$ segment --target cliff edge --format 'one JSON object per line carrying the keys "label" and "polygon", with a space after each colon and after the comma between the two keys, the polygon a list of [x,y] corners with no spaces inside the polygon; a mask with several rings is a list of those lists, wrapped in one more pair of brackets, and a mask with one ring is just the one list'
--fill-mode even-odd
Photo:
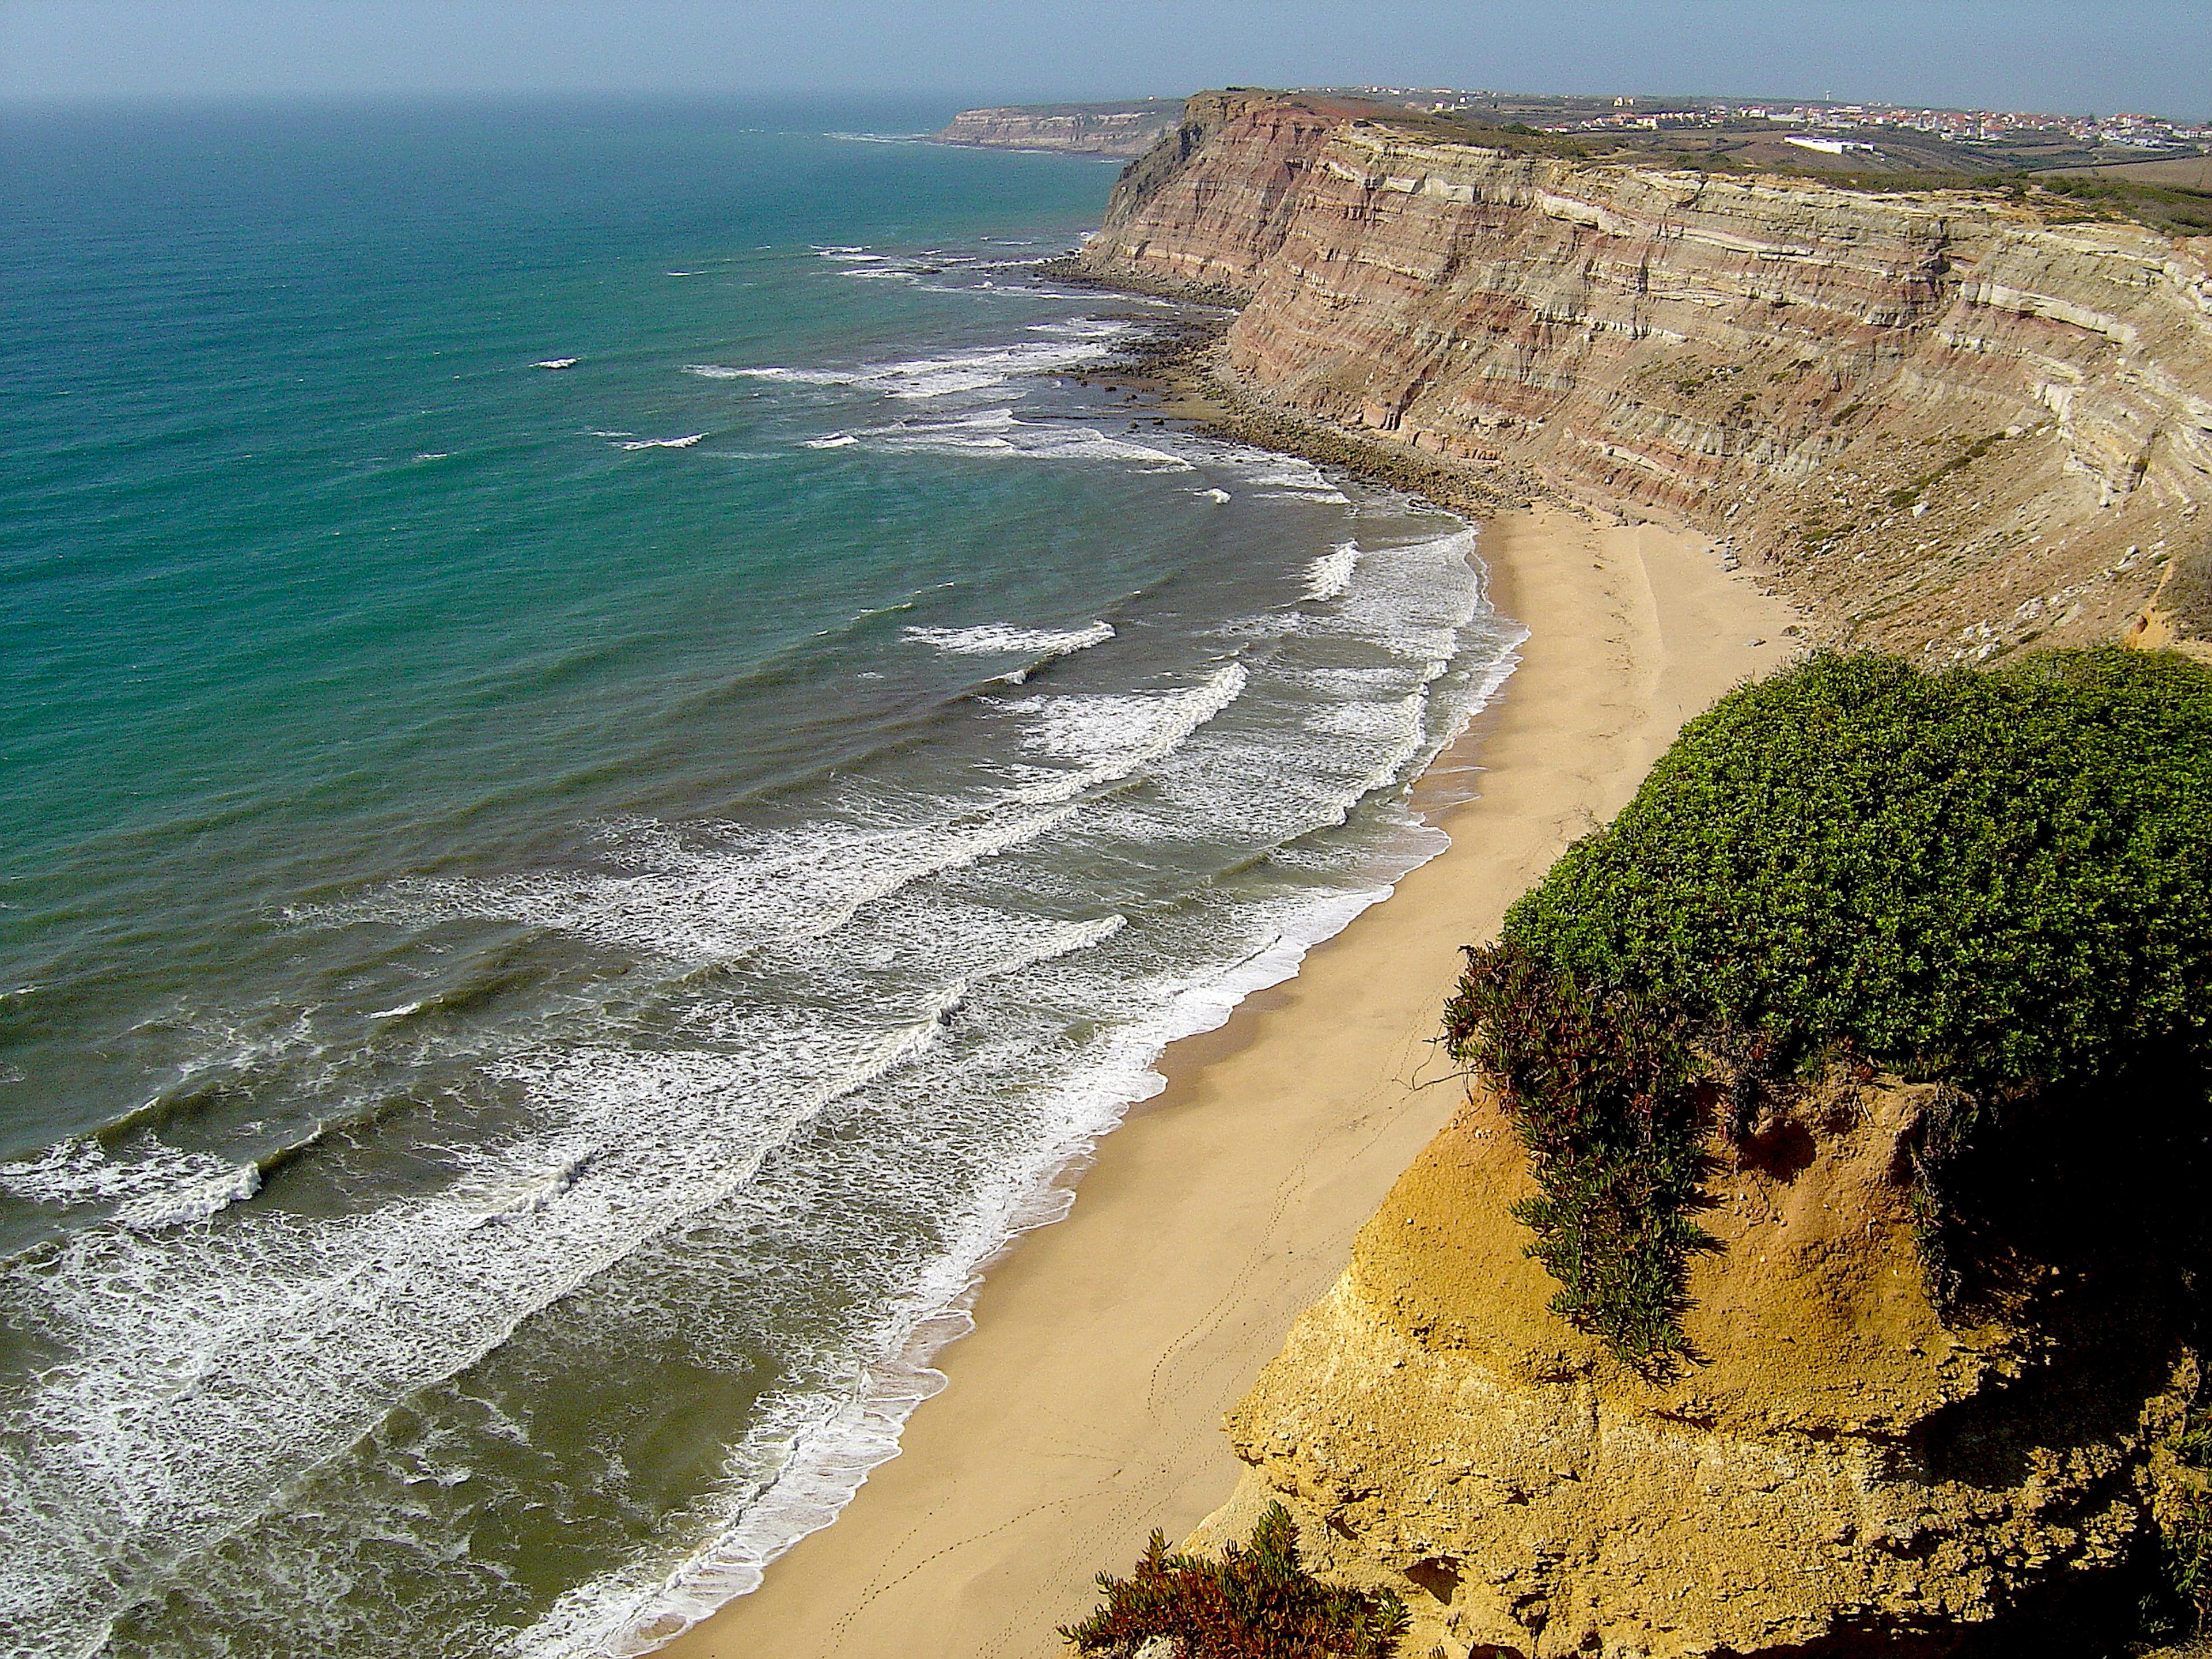
{"label": "cliff edge", "polygon": [[1891,659],[1823,654],[1732,692],[1686,728],[1618,817],[1570,849],[1469,961],[1441,1024],[1478,1088],[1359,1235],[1351,1265],[1229,1417],[1232,1445],[1252,1473],[1200,1540],[1216,1546],[1279,1498],[1332,1577],[1401,1600],[1415,1616],[1407,1652],[1653,1659],[1729,1655],[1892,1656],[2120,1650],[2122,1638],[2212,1615],[2212,1402],[2204,1394],[2206,1125],[2211,1121],[2212,672],[2171,655],[2107,648],[1930,676]]}
{"label": "cliff edge", "polygon": [[[1678,1303],[1680,1366],[1646,1366],[1561,1310],[1563,1283],[1529,1254],[1540,1186],[1525,1113],[1484,1087],[1399,1182],[1333,1291],[1304,1315],[1228,1424],[1245,1480],[1192,1542],[1218,1549],[1280,1500],[1327,1577],[1401,1596],[1414,1616],[1407,1655],[1694,1656],[2112,1651],[2142,1595],[2212,1606],[2212,1422],[2207,1421],[2197,1261],[2142,1248],[2132,1217],[2194,1227],[2201,1196],[2166,1177],[2199,1153],[2203,1082],[2082,1073],[2049,1117],[1993,1107],[1967,1130],[1942,1049],[1920,1066],[1865,1062],[1801,1076],[1784,1108],[1706,1129]],[[1590,162],[1522,134],[1472,143],[1357,105],[1294,94],[1204,94],[1124,176],[1078,266],[1096,278],[1235,307],[1210,374],[1228,401],[1405,453],[1479,490],[1542,489],[1692,525],[1812,614],[1821,645],[1891,651],[1934,671],[2113,639],[2212,656],[2212,240],[2178,240],[2025,186],[1875,191],[1809,179]],[[1984,944],[2024,917],[2066,934],[2057,890],[2100,870],[2132,891],[2128,836],[2026,874],[2056,844],[2031,825],[1990,859],[1956,927]],[[1960,1300],[1931,1247],[1942,1205],[1929,1146],[1997,1139],[1982,1291]],[[2095,944],[2204,937],[2203,871],[2175,868],[2136,892],[2147,919]],[[1947,853],[2008,815],[1951,823],[1950,738],[1923,743],[1934,839],[1910,880],[1964,880]],[[1805,899],[1792,868],[1826,836],[1817,816],[1770,832],[1780,921]],[[1746,939],[1698,939],[1656,921],[1656,953],[1736,973]],[[2196,728],[2185,757],[2130,750],[2196,799],[2208,773]],[[2100,1158],[2113,1127],[2143,1115],[2182,1138]],[[1837,928],[1802,916],[1774,939],[1845,957]],[[1911,973],[1926,919],[1914,913],[1881,945]],[[1673,876],[1646,865],[1619,897],[1637,910]],[[2075,793],[2108,802],[2134,787],[2117,773]],[[2046,1035],[1993,1001],[1990,1029]],[[2030,742],[2016,775],[2062,763]],[[1909,732],[1869,743],[1870,755],[1912,750]],[[1958,988],[1939,972],[1925,986],[1931,1006]],[[1553,1237],[1553,1269],[1587,1266]],[[1877,787],[1865,823],[1893,809]]]}
{"label": "cliff edge", "polygon": [[[1180,123],[1127,169],[1079,264],[1097,277],[1239,304],[1219,364],[1224,380],[1275,406],[1404,447],[1477,477],[1533,477],[1570,495],[1634,505],[1713,533],[1818,615],[1827,641],[1911,651],[1929,665],[1986,661],[2030,643],[2081,643],[2132,631],[2162,641],[2212,633],[2212,526],[2197,515],[2212,471],[2212,242],[2174,240],[2032,190],[1860,191],[1814,179],[1616,166],[1437,137],[1352,102],[1234,91],[1192,98]],[[2160,605],[2160,586],[2179,569],[2187,604]]]}
{"label": "cliff edge", "polygon": [[940,143],[972,147],[1060,151],[1108,157],[1137,156],[1147,151],[1179,118],[1180,100],[1152,99],[1129,103],[994,106],[962,111],[933,137]]}
{"label": "cliff edge", "polygon": [[[1194,1540],[1204,1547],[1243,1534],[1267,1501],[1285,1501],[1318,1567],[1350,1583],[1396,1588],[1416,1617],[1403,1652],[1483,1656],[1931,1655],[1959,1651],[1976,1629],[2025,1603],[2063,1618],[2069,1593],[2126,1563],[2155,1501],[2153,1467],[2186,1417],[2201,1360],[2155,1311],[2124,1293],[2060,1340],[1998,1321],[1953,1328],[1931,1304],[1916,1255],[1904,1156],[1932,1091],[1889,1081],[1830,1094],[1790,1133],[1787,1156],[1747,1162],[1729,1152],[1702,1223],[1717,1247],[1693,1267],[1685,1332],[1702,1362],[1664,1383],[1640,1376],[1546,1310],[1554,1285],[1524,1249],[1510,1207],[1534,1190],[1520,1145],[1493,1100],[1476,1098],[1410,1169],[1358,1239],[1352,1265],[1329,1296],[1306,1314],[1229,1422],[1245,1483]],[[2082,1281],[2076,1298],[2112,1295],[2112,1283]]]}

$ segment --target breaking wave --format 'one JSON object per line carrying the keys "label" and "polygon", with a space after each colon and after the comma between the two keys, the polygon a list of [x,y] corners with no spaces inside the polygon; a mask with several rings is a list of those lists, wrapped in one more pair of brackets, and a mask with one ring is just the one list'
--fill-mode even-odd
{"label": "breaking wave", "polygon": [[1059,630],[1031,629],[998,624],[984,624],[962,628],[910,627],[904,630],[904,637],[953,656],[1018,654],[1044,659],[1082,651],[1116,637],[1115,629],[1107,623],[1097,622],[1080,629]]}
{"label": "breaking wave", "polygon": [[[256,1631],[272,1656],[636,1653],[755,1584],[765,1563],[835,1516],[939,1382],[933,1358],[963,1328],[978,1275],[1013,1235],[1064,1213],[1069,1176],[1133,1103],[1157,1092],[1164,1045],[1218,1024],[1441,845],[1403,792],[1510,670],[1513,637],[1484,607],[1472,532],[1455,518],[1355,501],[1318,467],[1170,431],[1123,429],[1123,409],[1072,417],[1036,383],[1091,361],[1133,325],[1078,315],[1010,325],[1014,340],[844,367],[692,365],[695,380],[750,383],[771,423],[761,447],[810,487],[849,484],[884,453],[947,458],[896,470],[1014,489],[1001,458],[1094,466],[1080,496],[1186,514],[1221,557],[1007,593],[920,567],[829,591],[820,631],[679,696],[744,702],[726,731],[787,743],[792,763],[750,794],[646,799],[635,816],[398,865],[416,874],[315,891],[269,923],[288,950],[349,964],[282,1006],[167,1012],[193,1060],[137,1115],[0,1164],[0,1191],[58,1224],[0,1268],[12,1340],[39,1357],[36,1385],[0,1395],[0,1599],[27,1651],[202,1650],[210,1632]],[[799,259],[815,294],[867,300],[832,274],[980,284],[1017,261],[828,245]],[[692,448],[708,431],[652,439],[586,421],[750,432],[702,408],[732,393],[676,380],[672,360],[653,369],[682,399],[569,413],[562,422],[627,451]],[[725,1442],[673,1448],[648,1370]],[[544,1590],[546,1560],[589,1562],[584,1583]],[[842,578],[807,545],[793,580]],[[612,464],[641,493],[675,478]],[[600,371],[532,386],[592,392]],[[848,715],[876,746],[837,749]],[[796,447],[859,453],[812,464]]]}
{"label": "breaking wave", "polygon": [[1101,349],[1133,332],[1133,325],[1100,323],[1068,337],[1013,343],[980,349],[850,368],[735,367],[706,363],[687,365],[687,373],[708,380],[750,380],[800,386],[859,388],[898,401],[926,401],[995,390],[1018,380],[1071,369],[1097,359]]}
{"label": "breaking wave", "polygon": [[1310,602],[1323,602],[1340,596],[1350,584],[1359,555],[1356,543],[1346,543],[1315,561],[1306,570],[1304,599]]}

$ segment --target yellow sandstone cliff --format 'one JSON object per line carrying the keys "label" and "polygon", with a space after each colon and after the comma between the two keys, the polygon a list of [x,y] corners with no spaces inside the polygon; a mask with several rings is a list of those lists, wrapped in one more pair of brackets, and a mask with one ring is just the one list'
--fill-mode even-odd
{"label": "yellow sandstone cliff", "polygon": [[1229,1421],[1233,1446],[1250,1468],[1235,1499],[1200,1533],[1203,1547],[1243,1535],[1267,1500],[1285,1501],[1317,1565],[1350,1581],[1394,1586],[1416,1613],[1406,1653],[1642,1656],[1945,1653],[2000,1615],[2068,1608],[2068,1593],[2120,1562],[2144,1529],[2160,1441],[2175,1432],[2197,1380],[2197,1358],[2147,1304],[2098,1274],[2064,1275],[2046,1289],[2092,1304],[2081,1318],[1948,1325],[1930,1302],[1908,1213],[1906,1146],[1933,1087],[1892,1085],[1828,1093],[1739,1152],[1725,1147],[1700,1223],[1717,1247],[1694,1267],[1685,1328],[1699,1361],[1669,1381],[1640,1377],[1546,1310],[1553,1289],[1509,1208],[1534,1188],[1511,1127],[1487,1101],[1474,1100],[1399,1181],[1332,1293],[1307,1313]]}

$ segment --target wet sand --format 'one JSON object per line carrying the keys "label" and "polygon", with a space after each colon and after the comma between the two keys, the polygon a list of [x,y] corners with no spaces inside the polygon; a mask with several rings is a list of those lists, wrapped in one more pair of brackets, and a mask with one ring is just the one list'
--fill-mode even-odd
{"label": "wet sand", "polygon": [[1229,1496],[1239,1474],[1219,1419],[1346,1263],[1353,1235],[1462,1094],[1433,1037],[1465,945],[1490,937],[1506,908],[1570,842],[1618,811],[1682,724],[1739,680],[1779,665],[1794,651],[1788,607],[1721,568],[1705,538],[1651,526],[1615,526],[1540,506],[1486,521],[1480,544],[1498,608],[1531,630],[1502,696],[1431,769],[1432,780],[1480,767],[1476,797],[1442,815],[1453,845],[1309,957],[1297,979],[1248,1000],[1222,1030],[1174,1045],[1164,1061],[1170,1087],[1103,1144],[1065,1221],[1028,1235],[991,1270],[975,1304],[975,1329],[941,1357],[948,1384],[907,1424],[900,1455],[878,1469],[835,1524],[804,1540],[768,1569],[765,1583],[664,1650],[684,1659],[805,1659],[894,1653],[1024,1659],[1063,1652],[1054,1630],[1094,1606],[1097,1571],[1126,1571],[1155,1527],[1178,1540]]}

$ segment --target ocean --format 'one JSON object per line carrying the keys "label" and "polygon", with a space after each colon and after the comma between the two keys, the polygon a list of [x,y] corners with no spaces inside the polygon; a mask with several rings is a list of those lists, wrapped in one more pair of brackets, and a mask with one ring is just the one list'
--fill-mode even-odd
{"label": "ocean", "polygon": [[557,1656],[637,1652],[757,1580],[763,1563],[835,1514],[928,1392],[981,1268],[1021,1230],[1060,1215],[1089,1148],[1161,1085],[1152,1066],[1169,1040],[1213,1026],[1443,845],[1410,787],[1509,672],[1519,631],[1488,607],[1472,527],[1423,505],[1163,422],[1079,368],[1182,313],[1162,302],[1054,285],[1029,269],[1095,227],[1115,172],[1090,158],[957,150],[907,140],[948,108],[579,102],[15,112],[0,129],[0,396],[9,414],[0,527],[0,1650],[27,1655]]}

